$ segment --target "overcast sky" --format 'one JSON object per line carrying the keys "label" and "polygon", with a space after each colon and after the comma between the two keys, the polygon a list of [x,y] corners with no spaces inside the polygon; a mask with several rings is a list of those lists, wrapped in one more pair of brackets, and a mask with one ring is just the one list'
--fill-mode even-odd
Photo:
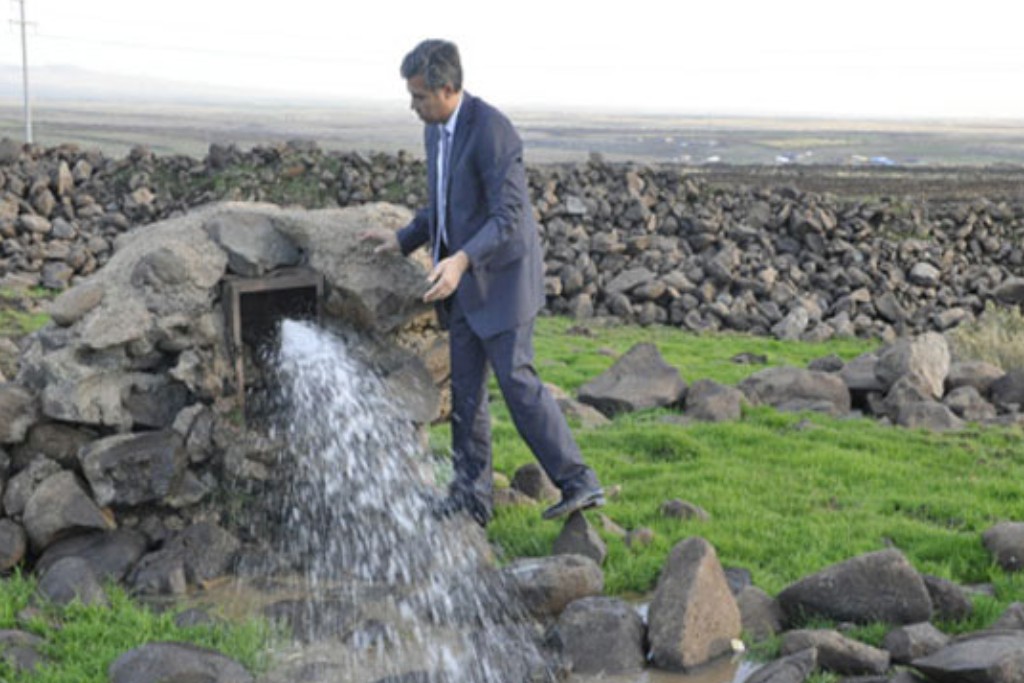
{"label": "overcast sky", "polygon": [[[259,89],[269,93],[380,100],[403,106],[407,96],[397,68],[403,55],[422,37],[444,37],[458,42],[462,53],[467,89],[503,107],[590,108],[632,112],[658,111],[686,114],[739,114],[1024,119],[1024,4],[1018,0],[705,0],[698,2],[679,0],[551,0],[404,2],[388,0],[25,0],[29,31],[29,65],[72,65],[96,71],[150,78]],[[17,29],[5,20],[0,63],[21,64],[20,39]],[[3,0],[4,19],[18,20],[18,0]]]}

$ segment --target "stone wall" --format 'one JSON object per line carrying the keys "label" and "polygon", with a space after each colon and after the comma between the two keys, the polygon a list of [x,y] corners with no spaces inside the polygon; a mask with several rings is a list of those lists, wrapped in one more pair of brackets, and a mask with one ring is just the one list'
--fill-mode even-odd
{"label": "stone wall", "polygon": [[[893,337],[898,334],[945,330],[976,316],[990,299],[1017,304],[1024,296],[1024,248],[1021,243],[1024,199],[939,200],[908,197],[850,199],[787,188],[715,187],[679,168],[607,164],[597,158],[583,165],[530,167],[529,181],[546,248],[549,311],[577,316],[611,315],[643,324],[666,323],[694,330],[729,329],[788,338],[823,339],[836,335]],[[425,200],[423,162],[406,154],[373,156],[321,151],[314,143],[300,142],[242,150],[214,145],[205,159],[155,155],[140,147],[121,160],[69,146],[27,149],[7,141],[0,143],[0,283],[39,285],[59,290],[103,265],[111,255],[113,238],[133,226],[170,217],[215,200],[267,201],[313,208],[354,205],[383,200],[415,208]]]}

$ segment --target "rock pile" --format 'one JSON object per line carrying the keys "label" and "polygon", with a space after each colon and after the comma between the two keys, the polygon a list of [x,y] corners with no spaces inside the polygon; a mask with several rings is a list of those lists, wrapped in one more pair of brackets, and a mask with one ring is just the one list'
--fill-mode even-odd
{"label": "rock pile", "polygon": [[[577,316],[610,315],[645,324],[661,322],[696,330],[730,329],[793,339],[826,339],[834,335],[881,336],[946,330],[979,314],[990,299],[1015,304],[1024,300],[1024,248],[1021,243],[1024,203],[1013,200],[842,199],[788,187],[755,190],[748,187],[714,188],[676,168],[605,164],[597,159],[584,165],[530,167],[530,189],[546,246],[548,310]],[[402,152],[396,156],[324,152],[313,143],[298,142],[243,151],[214,144],[203,161],[181,156],[157,157],[140,147],[119,161],[69,146],[22,149],[8,141],[0,145],[0,278],[63,290],[74,278],[91,273],[110,258],[113,238],[131,226],[169,217],[214,200],[270,201],[313,208],[352,205],[383,200],[417,208],[425,200],[423,163]]]}

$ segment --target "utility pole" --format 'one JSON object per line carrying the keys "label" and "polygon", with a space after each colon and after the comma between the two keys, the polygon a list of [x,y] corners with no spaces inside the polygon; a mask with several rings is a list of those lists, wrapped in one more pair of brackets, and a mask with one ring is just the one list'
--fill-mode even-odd
{"label": "utility pole", "polygon": [[21,34],[23,78],[23,99],[25,130],[25,137],[26,143],[33,144],[32,120],[29,91],[29,83],[27,49],[26,28],[27,23],[25,19],[25,0],[17,0],[20,5],[20,28]]}

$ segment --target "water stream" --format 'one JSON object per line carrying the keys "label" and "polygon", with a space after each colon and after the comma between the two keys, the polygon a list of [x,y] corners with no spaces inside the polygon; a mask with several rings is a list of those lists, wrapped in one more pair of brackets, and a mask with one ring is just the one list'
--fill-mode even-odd
{"label": "water stream", "polygon": [[[280,617],[292,626],[296,640],[278,653],[275,668],[260,683],[304,681],[311,683],[497,683],[552,682],[557,679],[538,644],[543,636],[494,566],[484,533],[467,518],[438,519],[433,513],[440,491],[426,482],[422,471],[433,468],[410,425],[378,376],[350,353],[344,341],[307,323],[283,322],[278,349],[269,366],[279,393],[272,397],[270,438],[282,445],[276,468],[279,509],[260,536],[275,539],[264,570],[221,591],[246,610]],[[697,675],[687,676],[650,671],[636,676],[598,679],[607,683],[728,683],[746,678],[751,666],[740,662],[722,662]],[[210,592],[205,599],[226,602]],[[597,679],[571,678],[580,683]]]}

